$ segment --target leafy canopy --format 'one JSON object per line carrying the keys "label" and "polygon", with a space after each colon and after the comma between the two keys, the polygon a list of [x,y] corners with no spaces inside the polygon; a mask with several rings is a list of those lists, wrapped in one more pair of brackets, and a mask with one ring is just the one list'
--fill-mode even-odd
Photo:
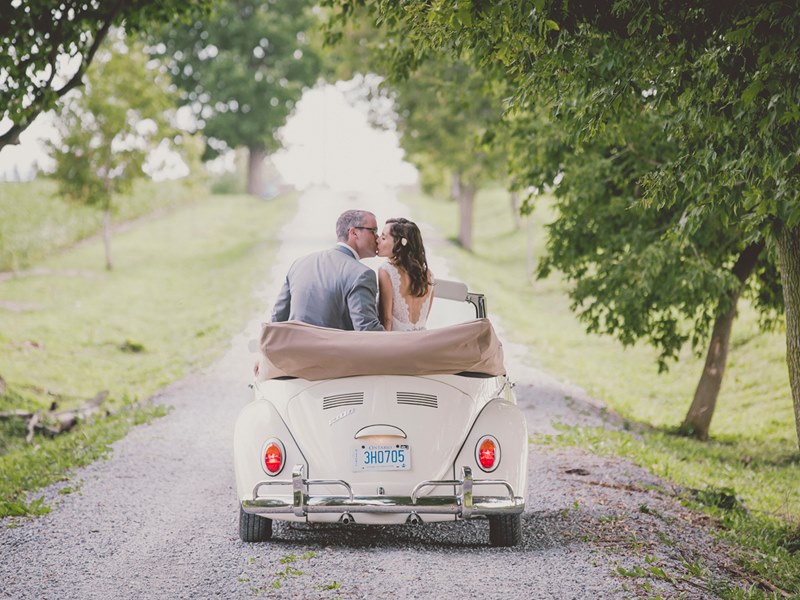
{"label": "leafy canopy", "polygon": [[59,0],[12,0],[5,2],[0,12],[0,146],[17,143],[19,134],[42,112],[52,109],[60,97],[81,84],[82,77],[112,27],[120,26],[131,32],[139,32],[158,24],[170,23],[190,15],[202,14],[215,0],[132,0],[109,2],[98,0],[69,1]]}
{"label": "leafy canopy", "polygon": [[306,88],[315,82],[321,71],[321,59],[311,41],[310,30],[317,24],[317,17],[311,12],[311,1],[277,2],[273,0],[231,0],[218,6],[209,18],[196,20],[186,25],[165,27],[153,35],[148,50],[152,55],[162,57],[176,82],[183,89],[182,102],[192,109],[199,126],[209,140],[208,152],[213,154],[224,149],[244,146],[271,151],[280,145],[274,134],[283,123]]}
{"label": "leafy canopy", "polygon": [[133,181],[143,176],[142,167],[149,154],[168,132],[168,110],[174,109],[175,95],[169,91],[170,85],[169,77],[158,69],[136,45],[126,45],[122,38],[114,39],[114,47],[103,46],[88,73],[89,80],[82,93],[69,96],[58,122],[61,138],[52,148],[56,164],[55,176],[65,197],[106,210],[111,208],[113,195],[129,190]]}
{"label": "leafy canopy", "polygon": [[800,220],[800,108],[800,14],[787,2],[752,3],[739,0],[722,6],[708,1],[689,6],[664,0],[646,4],[625,0],[579,3],[539,0],[522,2],[330,0],[331,22],[345,21],[364,7],[392,33],[386,54],[393,77],[407,76],[437,52],[471,61],[489,83],[502,77],[512,82],[503,127],[495,137],[507,137],[509,167],[517,189],[556,186],[558,217],[551,229],[551,241],[539,274],[558,268],[573,282],[572,302],[591,330],[612,333],[626,344],[645,337],[661,350],[661,365],[687,341],[702,344],[713,321],[742,283],[733,271],[744,251],[762,248],[747,290],[758,303],[766,323],[774,320],[782,306],[774,236],[775,224],[796,225]]}

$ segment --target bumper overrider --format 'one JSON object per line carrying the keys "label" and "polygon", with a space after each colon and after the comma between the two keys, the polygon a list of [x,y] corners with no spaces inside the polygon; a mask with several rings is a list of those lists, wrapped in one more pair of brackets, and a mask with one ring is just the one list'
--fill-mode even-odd
{"label": "bumper overrider", "polygon": [[[427,514],[452,514],[464,519],[476,516],[519,514],[524,511],[524,498],[516,495],[510,483],[500,479],[473,479],[471,467],[463,466],[460,479],[420,481],[413,489],[410,496],[396,496],[380,495],[370,496],[354,495],[350,484],[343,480],[313,479],[304,478],[304,466],[299,464],[294,466],[291,480],[267,480],[258,482],[253,489],[253,498],[241,500],[241,506],[246,513],[257,514],[293,513],[297,518],[313,513],[392,513]],[[292,502],[277,498],[259,494],[268,486],[292,486]],[[484,485],[502,485],[508,490],[508,496],[478,496],[473,494],[473,489]],[[309,488],[317,485],[340,486],[347,492],[342,495],[312,495]],[[455,486],[455,493],[448,495],[420,496],[422,489],[440,486]]]}

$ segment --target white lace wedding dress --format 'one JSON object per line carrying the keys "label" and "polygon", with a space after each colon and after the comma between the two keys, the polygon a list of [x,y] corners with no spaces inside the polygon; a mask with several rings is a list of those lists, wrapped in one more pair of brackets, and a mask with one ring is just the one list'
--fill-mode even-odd
{"label": "white lace wedding dress", "polygon": [[410,313],[408,305],[400,292],[401,285],[400,274],[396,266],[388,262],[379,266],[389,274],[392,285],[392,327],[393,331],[412,331],[425,329],[432,295],[432,287],[430,287],[427,295],[424,300],[420,309],[418,318],[416,322],[411,322]]}

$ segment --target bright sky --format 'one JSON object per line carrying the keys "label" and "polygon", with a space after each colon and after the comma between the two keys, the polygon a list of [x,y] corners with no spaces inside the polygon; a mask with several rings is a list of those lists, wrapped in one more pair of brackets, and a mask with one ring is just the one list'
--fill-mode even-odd
{"label": "bright sky", "polygon": [[[345,93],[358,87],[357,82],[340,82],[335,85],[317,87],[306,92],[282,131],[285,148],[271,157],[286,182],[302,189],[310,185],[324,183],[334,189],[345,191],[363,191],[386,186],[413,184],[417,178],[416,168],[402,160],[403,155],[395,132],[372,128],[368,122],[364,102],[357,102],[355,107],[348,102]],[[46,154],[44,140],[53,136],[52,115],[46,114],[39,117],[20,137],[21,144],[0,149],[0,180],[32,179],[37,169],[47,171],[53,164]]]}
{"label": "bright sky", "polygon": [[327,183],[330,188],[342,190],[367,190],[379,187],[409,184],[416,182],[417,172],[413,166],[403,161],[403,155],[395,132],[372,128],[367,121],[366,106],[357,108],[349,104],[342,90],[354,87],[341,81],[337,86],[328,85],[308,91],[298,104],[295,115],[287,123],[282,132],[282,138],[287,149],[278,152],[271,158],[287,182],[302,188],[315,183]]}

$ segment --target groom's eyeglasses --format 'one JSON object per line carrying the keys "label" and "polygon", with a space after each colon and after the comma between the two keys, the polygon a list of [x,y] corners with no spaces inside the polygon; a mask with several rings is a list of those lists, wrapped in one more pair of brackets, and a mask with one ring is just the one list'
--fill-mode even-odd
{"label": "groom's eyeglasses", "polygon": [[352,227],[355,229],[360,229],[369,231],[374,234],[373,235],[377,236],[378,234],[378,228],[376,227],[355,226]]}

